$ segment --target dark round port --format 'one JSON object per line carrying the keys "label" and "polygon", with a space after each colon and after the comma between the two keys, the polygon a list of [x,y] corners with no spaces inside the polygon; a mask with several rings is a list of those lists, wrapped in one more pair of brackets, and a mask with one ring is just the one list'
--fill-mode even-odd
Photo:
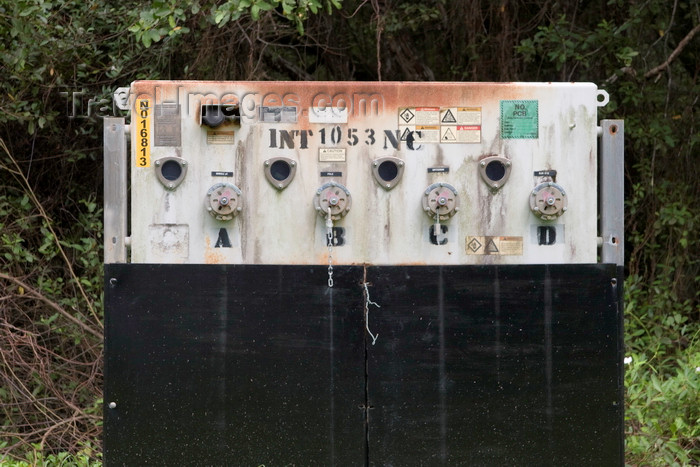
{"label": "dark round port", "polygon": [[506,170],[505,166],[502,162],[498,161],[492,161],[487,164],[485,171],[488,178],[493,181],[498,181],[502,179],[506,174]]}
{"label": "dark round port", "polygon": [[212,128],[218,127],[224,122],[225,116],[220,106],[216,105],[206,105],[202,107],[202,123]]}
{"label": "dark round port", "polygon": [[398,167],[396,163],[392,161],[383,161],[379,166],[377,170],[380,178],[384,181],[388,182],[394,180],[398,174]]}
{"label": "dark round port", "polygon": [[177,180],[181,176],[182,172],[182,166],[177,162],[173,160],[169,160],[162,164],[161,170],[161,174],[166,180],[173,181]]}
{"label": "dark round port", "polygon": [[277,160],[271,164],[270,169],[270,174],[274,179],[278,181],[282,181],[288,178],[291,172],[291,168],[288,162],[281,160]]}

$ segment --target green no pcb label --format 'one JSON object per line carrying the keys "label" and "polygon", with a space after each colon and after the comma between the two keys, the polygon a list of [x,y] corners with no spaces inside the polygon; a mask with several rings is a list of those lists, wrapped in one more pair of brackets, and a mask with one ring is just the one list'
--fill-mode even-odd
{"label": "green no pcb label", "polygon": [[538,139],[538,100],[501,100],[500,105],[501,139]]}

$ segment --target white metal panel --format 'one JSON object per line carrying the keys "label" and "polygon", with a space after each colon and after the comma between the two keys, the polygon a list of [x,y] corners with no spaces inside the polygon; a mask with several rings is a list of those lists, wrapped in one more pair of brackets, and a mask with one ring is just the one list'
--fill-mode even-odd
{"label": "white metal panel", "polygon": [[[132,112],[131,209],[131,262],[145,263],[327,264],[326,221],[315,212],[314,199],[318,188],[331,181],[344,185],[352,196],[352,205],[347,215],[333,224],[344,229],[343,244],[332,251],[334,264],[490,264],[595,263],[597,254],[597,167],[596,130],[598,89],[591,83],[411,83],[303,82],[213,82],[142,81],[131,84],[131,105],[146,97],[152,110],[148,126],[149,167],[138,166],[139,144],[138,108]],[[456,188],[460,210],[440,224],[447,225],[446,244],[431,244],[429,231],[435,220],[424,213],[422,200],[427,186],[442,182]],[[534,172],[556,170],[556,184],[566,192],[567,211],[553,220],[542,220],[531,212],[529,200],[537,184],[548,179],[534,176]],[[241,189],[240,213],[231,220],[217,220],[206,211],[207,191],[216,183],[229,183]],[[296,162],[296,176],[284,190],[275,189],[264,176],[264,161],[283,156]],[[372,161],[389,155],[404,161],[403,176],[392,190],[382,188],[372,174]],[[499,190],[492,190],[480,176],[479,161],[492,156],[506,157],[511,163],[509,177]],[[212,129],[200,123],[202,104],[239,104],[240,120]],[[177,187],[169,189],[157,179],[155,160],[174,156],[187,162],[185,177]],[[536,113],[537,125],[518,129],[521,119],[501,111],[518,109],[513,101],[526,101],[522,112]],[[393,141],[407,129],[422,136],[441,135],[433,142]],[[551,226],[557,241],[550,245],[538,245],[537,227]],[[179,105],[179,117],[160,117],[155,113],[169,104]],[[448,108],[455,113],[464,108],[473,109],[454,118],[464,120],[462,126],[445,117]],[[451,137],[460,132],[458,137],[477,142],[438,142],[442,136]],[[502,125],[515,125],[515,138],[506,138]],[[415,116],[407,123],[399,114],[408,107]],[[432,111],[421,108],[439,109],[437,125]],[[345,161],[318,161],[344,157]],[[479,113],[479,124],[471,121]],[[340,176],[323,176],[330,171]]]}

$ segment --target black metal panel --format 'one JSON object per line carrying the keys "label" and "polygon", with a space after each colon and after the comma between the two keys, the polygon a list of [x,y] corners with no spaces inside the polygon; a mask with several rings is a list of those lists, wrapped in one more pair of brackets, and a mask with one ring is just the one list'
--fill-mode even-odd
{"label": "black metal panel", "polygon": [[362,309],[357,297],[362,268],[338,268],[335,275],[337,287],[328,290],[326,268],[286,266],[106,265],[105,456],[107,465],[257,465],[364,465],[366,452],[364,415],[365,379]]}
{"label": "black metal panel", "polygon": [[382,308],[370,308],[369,328],[380,335],[375,346],[368,345],[369,452],[370,465],[552,465],[623,465],[622,416],[622,332],[617,283],[620,272],[614,265],[565,265],[555,266],[427,267],[371,267],[366,274],[371,296]]}
{"label": "black metal panel", "polygon": [[[243,265],[106,265],[105,452],[107,465],[384,465],[623,465],[621,269],[612,265],[335,267],[335,288],[327,289],[326,267]],[[373,346],[365,330],[363,283],[366,279],[371,298],[382,307],[369,306],[369,329],[380,336]]]}

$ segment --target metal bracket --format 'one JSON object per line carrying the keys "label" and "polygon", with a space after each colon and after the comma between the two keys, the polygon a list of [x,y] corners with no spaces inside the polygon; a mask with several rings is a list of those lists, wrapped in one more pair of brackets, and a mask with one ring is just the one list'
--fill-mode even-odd
{"label": "metal bracket", "polygon": [[601,253],[600,257],[602,263],[612,263],[620,266],[624,266],[624,120],[601,120],[599,161],[600,179],[599,199],[600,231],[602,239]]}
{"label": "metal bracket", "polygon": [[113,95],[114,102],[118,109],[126,111],[130,109],[130,87],[120,87],[116,89]]}
{"label": "metal bracket", "polygon": [[103,138],[104,152],[104,264],[127,263],[127,166],[128,166],[125,119],[120,117],[105,117]]}

